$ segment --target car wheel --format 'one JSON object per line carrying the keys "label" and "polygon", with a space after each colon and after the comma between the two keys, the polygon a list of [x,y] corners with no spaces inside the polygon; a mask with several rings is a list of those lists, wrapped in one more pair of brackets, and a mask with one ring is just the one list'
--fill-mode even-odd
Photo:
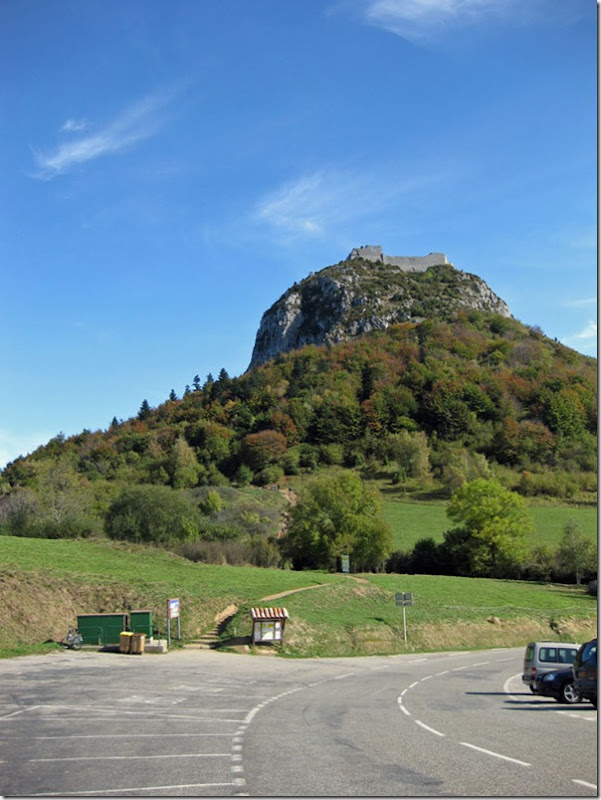
{"label": "car wheel", "polygon": [[580,702],[581,698],[579,694],[576,691],[572,682],[566,682],[563,686],[559,697],[557,702],[563,703],[572,704]]}

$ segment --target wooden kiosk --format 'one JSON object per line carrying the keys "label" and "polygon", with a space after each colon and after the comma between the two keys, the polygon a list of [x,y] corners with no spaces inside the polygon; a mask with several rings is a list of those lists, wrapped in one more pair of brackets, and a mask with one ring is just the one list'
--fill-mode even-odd
{"label": "wooden kiosk", "polygon": [[251,608],[250,611],[252,622],[252,644],[277,643],[283,644],[285,621],[289,618],[289,614],[285,608]]}

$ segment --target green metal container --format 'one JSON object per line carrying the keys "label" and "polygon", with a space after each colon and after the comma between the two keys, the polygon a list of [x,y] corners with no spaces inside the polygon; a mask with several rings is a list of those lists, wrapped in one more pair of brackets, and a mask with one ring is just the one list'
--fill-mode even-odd
{"label": "green metal container", "polygon": [[86,644],[102,646],[113,645],[120,645],[120,633],[126,630],[128,626],[127,614],[123,613],[112,613],[110,614],[90,614],[78,615],[78,628],[83,638],[83,643]]}
{"label": "green metal container", "polygon": [[147,638],[151,638],[153,635],[152,610],[132,610],[130,613],[130,630],[134,633],[141,633],[145,634]]}

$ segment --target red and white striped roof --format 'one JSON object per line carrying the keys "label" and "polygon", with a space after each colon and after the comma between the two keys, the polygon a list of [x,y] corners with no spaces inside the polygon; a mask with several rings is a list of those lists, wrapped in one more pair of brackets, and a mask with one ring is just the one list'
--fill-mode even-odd
{"label": "red and white striped roof", "polygon": [[286,619],[290,617],[286,608],[251,608],[250,613],[253,620],[259,620]]}

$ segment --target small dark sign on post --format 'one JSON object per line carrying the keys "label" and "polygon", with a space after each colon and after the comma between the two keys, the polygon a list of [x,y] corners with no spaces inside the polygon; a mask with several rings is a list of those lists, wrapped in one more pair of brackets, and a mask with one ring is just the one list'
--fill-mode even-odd
{"label": "small dark sign on post", "polygon": [[395,596],[396,606],[413,606],[413,593],[396,592]]}
{"label": "small dark sign on post", "polygon": [[408,606],[413,606],[413,593],[397,592],[395,595],[395,601],[397,606],[401,606],[403,609],[403,623],[404,639],[405,645],[407,642],[406,619],[406,615],[405,608]]}

